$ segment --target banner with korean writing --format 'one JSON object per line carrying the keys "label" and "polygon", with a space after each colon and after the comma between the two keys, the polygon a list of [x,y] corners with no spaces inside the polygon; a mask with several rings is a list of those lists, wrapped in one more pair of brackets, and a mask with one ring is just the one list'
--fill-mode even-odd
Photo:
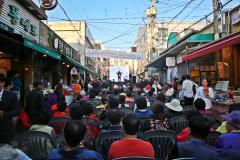
{"label": "banner with korean writing", "polygon": [[88,49],[86,49],[86,56],[89,57],[95,57],[106,58],[123,59],[142,60],[144,60],[144,53],[134,52],[119,51],[107,50]]}

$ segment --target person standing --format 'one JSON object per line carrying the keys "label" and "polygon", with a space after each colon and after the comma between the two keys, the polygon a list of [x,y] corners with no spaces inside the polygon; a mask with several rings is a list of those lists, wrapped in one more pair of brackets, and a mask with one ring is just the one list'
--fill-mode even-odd
{"label": "person standing", "polygon": [[20,79],[19,78],[19,73],[17,72],[15,72],[12,78],[11,79],[11,80],[13,84],[12,92],[16,94],[18,99],[19,101],[20,99],[20,94],[21,88],[23,85]]}
{"label": "person standing", "polygon": [[4,125],[11,124],[11,125],[13,124],[12,121],[13,117],[17,116],[19,112],[19,103],[16,95],[10,92],[5,89],[4,90],[4,85],[6,81],[4,74],[0,74],[0,119],[1,123],[6,124]]}
{"label": "person standing", "polygon": [[212,107],[212,103],[211,100],[214,99],[214,93],[212,88],[208,86],[208,81],[205,79],[203,79],[202,82],[202,86],[198,88],[196,93],[195,100],[199,98],[202,98],[205,102],[206,106],[205,109],[210,109]]}
{"label": "person standing", "polygon": [[194,97],[194,95],[193,90],[195,86],[196,88],[196,84],[192,81],[190,79],[190,75],[186,75],[186,80],[183,81],[182,89],[184,92],[184,105],[187,106],[193,105]]}
{"label": "person standing", "polygon": [[122,71],[121,73],[120,69],[117,73],[118,78],[118,82],[121,82]]}
{"label": "person standing", "polygon": [[31,121],[40,111],[44,110],[45,106],[44,100],[44,96],[42,92],[43,86],[44,85],[42,80],[38,80],[33,84],[34,88],[31,92],[29,92],[26,98],[26,112],[28,115]]}

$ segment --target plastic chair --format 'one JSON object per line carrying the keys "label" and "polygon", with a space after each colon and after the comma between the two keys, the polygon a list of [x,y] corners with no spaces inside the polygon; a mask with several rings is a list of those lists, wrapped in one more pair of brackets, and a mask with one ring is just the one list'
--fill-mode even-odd
{"label": "plastic chair", "polygon": [[188,121],[186,117],[184,116],[176,116],[178,117],[171,118],[169,121],[170,130],[175,131],[176,134],[178,134],[184,129],[187,127],[188,127]]}
{"label": "plastic chair", "polygon": [[52,149],[53,143],[50,135],[46,133],[37,131],[28,131],[21,135],[19,141],[19,148],[25,148],[22,150],[25,150],[30,157],[35,160],[40,160],[47,159],[50,151]]}
{"label": "plastic chair", "polygon": [[117,158],[112,160],[154,160],[154,158],[145,157],[141,157],[135,156],[137,157],[131,157]]}
{"label": "plastic chair", "polygon": [[223,134],[217,131],[210,131],[206,139],[206,143],[211,146],[214,146],[218,137]]}
{"label": "plastic chair", "polygon": [[53,127],[55,131],[56,134],[63,133],[63,130],[67,122],[68,122],[72,119],[69,117],[55,117],[51,119],[49,123],[49,126]]}
{"label": "plastic chair", "polygon": [[106,132],[101,132],[99,136],[96,140],[95,144],[95,148],[98,153],[102,154],[102,156],[106,159],[107,159],[109,150],[112,143],[123,138],[124,138],[124,133],[120,131],[104,131]]}
{"label": "plastic chair", "polygon": [[64,148],[66,146],[65,137],[64,139],[64,135],[65,134],[61,133],[57,135],[54,140],[54,147],[57,148]]}
{"label": "plastic chair", "polygon": [[155,158],[158,159],[164,160],[167,159],[171,152],[174,147],[174,146],[177,142],[176,134],[172,131],[164,130],[157,130],[153,131],[148,131],[143,133],[143,135],[142,139],[150,142],[152,145],[154,149],[155,153]]}

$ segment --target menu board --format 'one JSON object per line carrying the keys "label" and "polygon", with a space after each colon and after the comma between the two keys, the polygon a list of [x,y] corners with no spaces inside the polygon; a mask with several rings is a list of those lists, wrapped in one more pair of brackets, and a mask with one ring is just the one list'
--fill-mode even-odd
{"label": "menu board", "polygon": [[215,87],[215,90],[219,90],[224,91],[226,92],[228,89],[229,81],[217,81],[217,83]]}

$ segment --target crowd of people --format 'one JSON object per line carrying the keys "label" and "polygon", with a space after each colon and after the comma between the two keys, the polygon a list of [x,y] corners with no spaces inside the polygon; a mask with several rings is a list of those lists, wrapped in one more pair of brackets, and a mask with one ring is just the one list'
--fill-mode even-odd
{"label": "crowd of people", "polygon": [[[201,88],[191,80],[188,74],[181,80],[175,79],[174,82],[164,85],[160,84],[157,79],[150,77],[135,84],[127,82],[121,83],[113,83],[107,79],[99,80],[91,80],[86,83],[73,82],[71,95],[73,99],[70,104],[66,103],[66,97],[70,95],[64,91],[63,84],[58,84],[46,95],[43,94],[44,83],[40,80],[34,82],[32,91],[27,94],[25,106],[20,106],[17,90],[9,88],[8,83],[4,75],[0,73],[0,160],[15,159],[26,160],[31,159],[31,156],[21,150],[16,143],[18,135],[28,132],[35,131],[46,133],[54,140],[60,134],[64,134],[64,138],[65,142],[64,147],[54,147],[49,141],[47,148],[49,160],[66,159],[94,159],[98,160],[105,159],[114,159],[128,157],[143,157],[155,160],[156,152],[153,145],[149,142],[141,139],[141,134],[148,131],[159,130],[171,130],[171,119],[179,117],[185,117],[188,121],[188,125],[178,133],[176,131],[177,142],[166,158],[170,159],[185,158],[190,158],[198,160],[233,160],[240,159],[240,105],[235,104],[229,107],[229,113],[225,115],[224,121],[219,124],[214,118],[211,101],[214,97],[213,89],[209,87],[206,78],[202,82]],[[112,131],[120,131],[124,133],[125,137],[117,141],[113,142],[109,149],[107,157],[96,151],[93,146],[89,146],[86,142],[94,143],[101,133]],[[222,135],[218,137],[215,144],[211,146],[206,143],[206,139],[211,131],[219,131]],[[50,125],[51,120],[60,117],[71,119],[63,124],[62,128]],[[94,121],[94,125],[88,125],[85,120],[90,120]],[[192,108],[191,112],[185,112],[185,107]],[[14,117],[17,117],[17,123],[14,123]]]}

